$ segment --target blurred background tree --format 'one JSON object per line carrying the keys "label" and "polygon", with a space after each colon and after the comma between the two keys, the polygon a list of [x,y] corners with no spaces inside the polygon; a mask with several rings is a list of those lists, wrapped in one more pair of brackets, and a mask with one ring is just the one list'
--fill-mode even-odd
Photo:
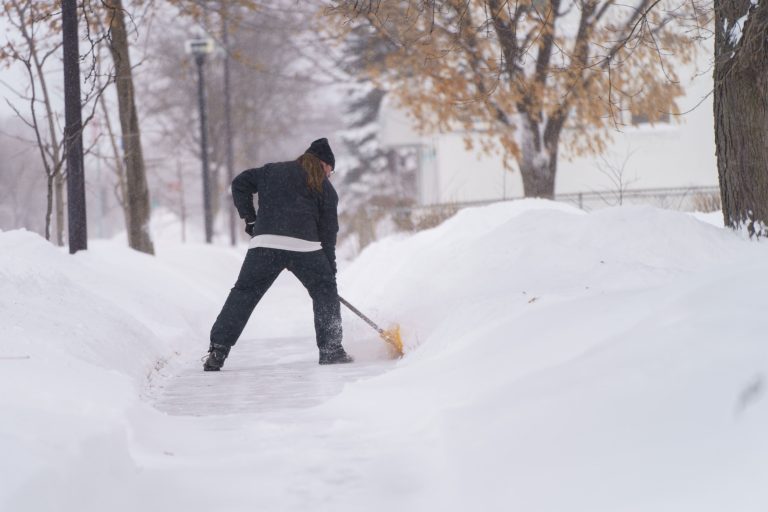
{"label": "blurred background tree", "polygon": [[382,0],[372,1],[334,0],[330,14],[354,26],[366,23],[391,49],[383,61],[369,60],[366,71],[370,77],[391,90],[424,131],[465,131],[467,145],[480,144],[487,152],[498,151],[507,164],[515,163],[521,172],[525,196],[553,198],[558,154],[561,144],[575,154],[597,153],[603,150],[612,131],[624,124],[622,112],[645,115],[651,122],[678,110],[676,99],[683,95],[673,63],[691,63],[696,47],[684,28],[705,23],[700,7],[687,0],[639,0],[631,4],[618,4],[610,0],[596,1],[526,0],[512,3],[499,0],[419,0]]}

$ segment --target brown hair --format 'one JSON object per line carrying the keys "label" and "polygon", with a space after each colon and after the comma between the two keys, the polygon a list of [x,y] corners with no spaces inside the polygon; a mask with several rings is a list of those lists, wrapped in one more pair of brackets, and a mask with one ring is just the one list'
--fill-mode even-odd
{"label": "brown hair", "polygon": [[322,191],[323,181],[326,177],[326,175],[322,165],[322,161],[314,155],[307,153],[303,153],[297,160],[306,172],[307,178],[307,185],[309,189],[321,193]]}

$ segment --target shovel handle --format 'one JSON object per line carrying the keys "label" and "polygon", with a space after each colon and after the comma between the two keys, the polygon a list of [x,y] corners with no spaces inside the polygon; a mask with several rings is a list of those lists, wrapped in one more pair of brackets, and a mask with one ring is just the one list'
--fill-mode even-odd
{"label": "shovel handle", "polygon": [[373,328],[380,334],[382,334],[384,330],[379,327],[371,320],[360,311],[339,295],[339,301]]}

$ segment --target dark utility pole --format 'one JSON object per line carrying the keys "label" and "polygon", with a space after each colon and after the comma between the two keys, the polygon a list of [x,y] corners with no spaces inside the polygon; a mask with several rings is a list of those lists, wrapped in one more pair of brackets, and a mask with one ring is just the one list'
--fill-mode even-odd
{"label": "dark utility pole", "polygon": [[87,249],[86,201],[85,192],[82,135],[81,93],[80,88],[78,15],[77,10],[77,0],[62,0],[63,57],[64,79],[65,113],[64,145],[66,153],[68,221],[69,248],[70,254]]}
{"label": "dark utility pole", "polygon": [[212,209],[210,187],[210,175],[208,158],[207,119],[205,100],[204,73],[205,55],[210,52],[211,45],[208,40],[193,40],[188,45],[190,52],[194,55],[198,73],[198,103],[200,119],[201,151],[203,187],[204,220],[206,243],[212,243],[213,228]]}
{"label": "dark utility pole", "polygon": [[[230,71],[230,53],[229,42],[228,13],[226,7],[226,2],[222,2],[222,42],[224,46],[224,84],[225,106],[225,137],[226,151],[227,183],[231,184],[234,177],[233,146],[233,135],[231,118]],[[232,200],[228,201],[230,241],[233,247],[236,243],[236,212]]]}
{"label": "dark utility pole", "polygon": [[207,121],[207,116],[205,100],[204,77],[204,72],[205,54],[195,54],[195,60],[197,65],[198,75],[198,103],[200,118],[201,146],[202,171],[203,187],[204,213],[205,235],[206,243],[212,243],[212,214],[210,184],[210,175],[208,158]]}

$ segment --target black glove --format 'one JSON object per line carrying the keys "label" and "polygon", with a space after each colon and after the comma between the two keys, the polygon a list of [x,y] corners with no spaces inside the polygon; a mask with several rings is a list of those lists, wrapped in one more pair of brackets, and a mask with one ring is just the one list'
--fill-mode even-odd
{"label": "black glove", "polygon": [[250,237],[254,237],[255,235],[255,221],[250,221],[250,222],[246,220],[245,231]]}

